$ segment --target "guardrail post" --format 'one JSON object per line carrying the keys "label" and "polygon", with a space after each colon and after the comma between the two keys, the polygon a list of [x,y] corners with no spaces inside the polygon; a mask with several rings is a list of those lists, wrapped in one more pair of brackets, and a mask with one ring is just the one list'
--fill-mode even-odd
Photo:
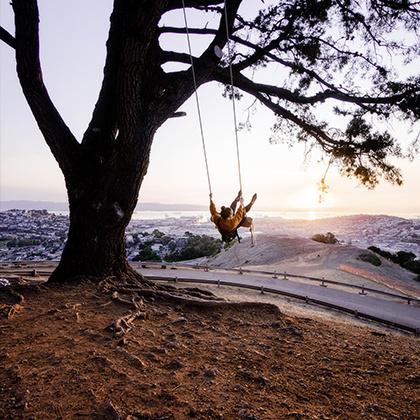
{"label": "guardrail post", "polygon": [[31,276],[34,277],[38,276],[37,270],[35,269],[33,269],[31,273]]}
{"label": "guardrail post", "polygon": [[217,282],[217,287],[220,288],[220,279],[218,279]]}
{"label": "guardrail post", "polygon": [[307,296],[305,296],[305,302],[308,303],[309,303],[309,297]]}
{"label": "guardrail post", "polygon": [[357,310],[354,310],[354,314],[357,319],[359,316],[359,314]]}
{"label": "guardrail post", "polygon": [[274,273],[272,277],[273,279],[277,279],[278,278],[277,273],[275,270]]}
{"label": "guardrail post", "polygon": [[204,268],[205,273],[206,272],[209,272],[209,269],[207,264]]}
{"label": "guardrail post", "polygon": [[407,304],[411,305],[409,304],[411,304],[411,300],[409,297],[407,300]]}
{"label": "guardrail post", "polygon": [[261,286],[261,288],[260,293],[263,294],[264,294],[264,286]]}
{"label": "guardrail post", "polygon": [[237,274],[242,275],[243,274],[242,267],[239,268],[239,273]]}
{"label": "guardrail post", "polygon": [[174,283],[177,283],[178,281],[178,277],[175,277],[174,279]]}
{"label": "guardrail post", "polygon": [[286,280],[287,280],[287,274],[288,273],[284,272],[284,276],[283,279]]}
{"label": "guardrail post", "polygon": [[322,279],[322,281],[320,285],[322,287],[327,287],[327,286],[324,281],[325,280],[323,276]]}
{"label": "guardrail post", "polygon": [[415,332],[415,336],[418,337],[420,336],[420,329],[418,328],[416,328]]}
{"label": "guardrail post", "polygon": [[367,293],[365,291],[364,285],[362,285],[362,291],[358,293],[361,295],[367,295]]}

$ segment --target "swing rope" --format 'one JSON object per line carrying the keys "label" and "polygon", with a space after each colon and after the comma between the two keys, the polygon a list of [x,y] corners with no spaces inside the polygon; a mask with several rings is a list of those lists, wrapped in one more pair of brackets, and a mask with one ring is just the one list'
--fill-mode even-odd
{"label": "swing rope", "polygon": [[204,134],[203,126],[200,107],[199,98],[197,88],[197,84],[195,70],[194,66],[191,46],[189,34],[187,18],[185,6],[185,2],[186,1],[182,0],[183,11],[185,27],[186,29],[187,41],[190,59],[192,74],[193,81],[195,93],[195,97],[200,129],[203,150],[206,168],[209,191],[210,196],[212,196],[212,191],[210,177],[206,148]]}
{"label": "swing rope", "polygon": [[232,103],[233,114],[233,118],[235,137],[236,142],[237,164],[238,168],[239,182],[240,190],[243,191],[242,186],[242,181],[240,160],[239,145],[238,128],[236,114],[235,96],[234,95],[233,79],[232,60],[230,59],[231,55],[230,36],[229,32],[228,17],[226,0],[224,0],[225,18],[225,23],[227,43],[229,62],[230,83]]}
{"label": "swing rope", "polygon": [[[203,150],[205,161],[210,196],[212,194],[210,176],[205,141],[203,126],[200,107],[199,98],[197,90],[197,82],[193,59],[188,26],[185,4],[185,0],[182,0],[183,13],[186,32],[189,55],[192,73],[193,83],[195,91],[195,97],[200,129]],[[240,190],[243,191],[242,186],[242,181],[240,159],[238,130],[237,126],[236,109],[234,94],[232,62],[229,60],[230,85],[232,100],[233,118],[236,146],[237,162]],[[226,0],[224,0],[225,18],[226,33],[227,41],[229,59],[231,54],[229,28],[227,14]]]}

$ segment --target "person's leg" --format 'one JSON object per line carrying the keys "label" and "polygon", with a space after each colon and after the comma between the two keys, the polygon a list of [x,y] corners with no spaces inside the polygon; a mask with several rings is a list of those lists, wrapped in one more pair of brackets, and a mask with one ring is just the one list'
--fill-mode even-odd
{"label": "person's leg", "polygon": [[241,195],[241,191],[239,191],[237,196],[231,204],[230,207],[232,210],[234,214],[236,211],[236,207],[240,199]]}
{"label": "person's leg", "polygon": [[245,206],[245,211],[248,212],[249,212],[251,208],[255,202],[257,198],[257,194],[255,193],[252,198],[249,204]]}
{"label": "person's leg", "polygon": [[242,220],[238,227],[244,227],[249,228],[251,227],[253,223],[253,219],[250,217],[245,216]]}
{"label": "person's leg", "polygon": [[254,224],[252,223],[250,228],[251,236],[251,246],[255,246],[256,244],[256,237],[255,233]]}

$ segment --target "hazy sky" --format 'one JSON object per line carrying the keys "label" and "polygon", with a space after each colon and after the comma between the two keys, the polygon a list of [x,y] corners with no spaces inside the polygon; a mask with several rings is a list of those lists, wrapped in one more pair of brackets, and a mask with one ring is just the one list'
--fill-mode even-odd
{"label": "hazy sky", "polygon": [[[392,214],[413,213],[420,215],[420,160],[399,162],[406,183],[400,188],[383,182],[373,191],[359,185],[356,180],[341,178],[335,169],[330,169],[327,180],[330,189],[323,204],[318,203],[317,185],[325,172],[326,164],[315,154],[309,162],[304,161],[303,146],[289,147],[285,145],[269,143],[270,128],[274,121],[273,113],[260,107],[252,117],[252,131],[239,133],[244,196],[259,192],[258,207],[264,209],[319,211],[339,211],[349,213],[371,212]],[[40,2],[41,61],[45,83],[56,106],[75,135],[80,139],[88,124],[100,87],[105,56],[105,47],[112,1],[108,0],[73,1],[55,0],[44,0]],[[33,200],[66,201],[66,195],[63,178],[37,127],[24,98],[15,71],[14,51],[0,41],[0,200]],[[152,149],[150,166],[140,193],[140,201],[171,203],[208,204],[207,182],[194,97],[180,109],[187,112],[187,117],[171,119],[157,132]],[[214,197],[217,202],[229,201],[238,190],[235,143],[231,103],[221,96],[222,88],[217,84],[210,84],[199,89]],[[14,34],[12,9],[8,1],[1,0],[1,25]],[[244,120],[252,100],[246,97],[237,104],[238,120]],[[168,22],[182,27],[182,14],[170,15]],[[178,36],[174,48],[186,50],[186,37]],[[393,134],[405,138],[405,133],[396,127]],[[195,40],[193,46],[197,52],[200,47]]]}

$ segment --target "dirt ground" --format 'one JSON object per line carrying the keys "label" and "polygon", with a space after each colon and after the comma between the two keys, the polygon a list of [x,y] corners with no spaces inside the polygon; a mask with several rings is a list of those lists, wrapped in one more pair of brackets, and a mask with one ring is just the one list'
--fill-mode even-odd
{"label": "dirt ground", "polygon": [[128,308],[101,292],[92,284],[71,286],[40,286],[38,290],[23,288],[20,292],[26,300],[11,314],[9,305],[17,298],[0,288],[0,419],[184,419],[188,418],[203,419],[413,419],[420,418],[420,340],[412,336],[346,323],[284,314],[272,306],[261,306],[245,303],[240,307],[224,309],[195,309],[150,300],[146,302],[148,319],[134,321],[134,327],[123,339],[115,338],[107,328],[114,320],[128,312]]}

